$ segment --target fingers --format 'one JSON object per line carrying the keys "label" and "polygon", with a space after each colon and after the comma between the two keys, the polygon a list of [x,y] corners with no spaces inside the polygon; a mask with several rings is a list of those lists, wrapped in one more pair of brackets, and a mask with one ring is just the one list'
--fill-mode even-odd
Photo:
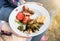
{"label": "fingers", "polygon": [[16,41],[26,41],[26,38],[15,36],[17,35],[12,35],[13,39]]}
{"label": "fingers", "polygon": [[33,38],[30,36],[22,36],[20,37],[27,38]]}
{"label": "fingers", "polygon": [[14,33],[15,36],[25,38],[33,38],[30,36],[20,36]]}
{"label": "fingers", "polygon": [[16,40],[20,41],[18,40],[23,41],[27,41],[32,39],[32,37],[30,36],[18,36],[14,35],[13,37],[16,37]]}
{"label": "fingers", "polygon": [[0,36],[0,41],[4,41],[3,40]]}
{"label": "fingers", "polygon": [[30,36],[21,36],[17,34],[13,31],[12,31],[15,36],[17,37],[28,38],[33,38]]}
{"label": "fingers", "polygon": [[17,36],[13,34],[12,36],[6,36],[4,35],[2,36],[5,41],[26,41],[26,38],[21,37],[17,37]]}
{"label": "fingers", "polygon": [[5,31],[11,32],[11,30],[7,22],[3,22],[5,23],[2,25],[2,30]]}
{"label": "fingers", "polygon": [[2,38],[6,41],[14,41],[12,36],[7,36],[3,35]]}

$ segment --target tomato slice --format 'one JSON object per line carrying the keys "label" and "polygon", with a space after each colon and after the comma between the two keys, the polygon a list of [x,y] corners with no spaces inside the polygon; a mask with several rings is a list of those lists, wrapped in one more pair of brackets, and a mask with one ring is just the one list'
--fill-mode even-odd
{"label": "tomato slice", "polygon": [[25,16],[23,20],[24,25],[25,24],[30,20],[30,16]]}
{"label": "tomato slice", "polygon": [[22,12],[18,12],[17,16],[16,17],[19,21],[23,20],[25,16],[24,15]]}

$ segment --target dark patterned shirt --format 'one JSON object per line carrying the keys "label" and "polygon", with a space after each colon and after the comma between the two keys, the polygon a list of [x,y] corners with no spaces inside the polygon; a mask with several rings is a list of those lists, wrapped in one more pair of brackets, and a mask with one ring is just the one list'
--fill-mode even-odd
{"label": "dark patterned shirt", "polygon": [[0,7],[3,6],[8,6],[17,7],[18,3],[22,2],[20,1],[22,0],[0,0]]}

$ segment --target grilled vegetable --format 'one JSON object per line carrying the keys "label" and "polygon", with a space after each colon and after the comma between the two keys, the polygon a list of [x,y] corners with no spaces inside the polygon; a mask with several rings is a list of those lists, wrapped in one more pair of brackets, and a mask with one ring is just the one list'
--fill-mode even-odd
{"label": "grilled vegetable", "polygon": [[32,33],[32,30],[30,29],[27,30],[29,35],[30,34]]}
{"label": "grilled vegetable", "polygon": [[37,21],[32,19],[27,23],[25,31],[29,30],[30,28],[32,32],[34,32],[39,31],[40,27],[40,24],[36,22]]}
{"label": "grilled vegetable", "polygon": [[21,31],[25,30],[24,29],[23,25],[22,25],[17,28]]}

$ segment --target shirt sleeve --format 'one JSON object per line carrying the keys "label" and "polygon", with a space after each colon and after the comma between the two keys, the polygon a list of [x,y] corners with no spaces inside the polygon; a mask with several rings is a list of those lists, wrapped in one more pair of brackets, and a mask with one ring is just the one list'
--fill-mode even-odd
{"label": "shirt sleeve", "polygon": [[5,1],[4,0],[0,0],[0,7],[2,7],[5,3]]}
{"label": "shirt sleeve", "polygon": [[18,0],[7,0],[12,7],[17,7],[18,3]]}

